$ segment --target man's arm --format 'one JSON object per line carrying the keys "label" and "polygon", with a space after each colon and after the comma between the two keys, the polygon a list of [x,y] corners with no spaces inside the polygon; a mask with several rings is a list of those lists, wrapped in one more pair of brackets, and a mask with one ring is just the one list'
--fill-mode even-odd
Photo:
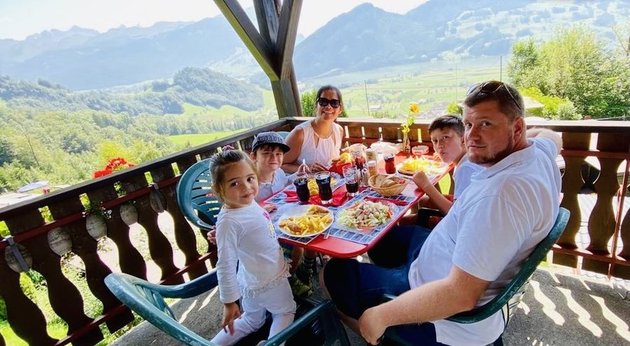
{"label": "man's arm", "polygon": [[560,152],[562,145],[562,137],[557,133],[551,130],[542,128],[532,128],[527,130],[526,135],[529,138],[547,138],[552,140],[556,144],[558,152]]}
{"label": "man's arm", "polygon": [[366,310],[359,320],[359,326],[362,336],[371,344],[377,344],[377,340],[381,337],[387,327],[404,324],[419,323],[444,319],[457,313],[473,309],[480,298],[490,283],[469,274],[454,265],[448,276],[443,279],[428,283],[404,293],[393,300]]}

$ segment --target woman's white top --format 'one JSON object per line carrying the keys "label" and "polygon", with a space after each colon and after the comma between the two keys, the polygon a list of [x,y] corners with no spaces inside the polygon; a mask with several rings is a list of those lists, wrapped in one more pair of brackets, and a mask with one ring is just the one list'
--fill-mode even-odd
{"label": "woman's white top", "polygon": [[[296,163],[300,164],[303,161],[310,165],[316,163],[326,166],[330,166],[332,158],[337,158],[340,154],[342,139],[343,127],[336,123],[333,123],[333,130],[331,135],[327,138],[323,138],[318,136],[311,124],[313,121],[307,121],[296,126],[302,129],[304,134],[301,150]],[[318,143],[315,139],[319,139]]]}

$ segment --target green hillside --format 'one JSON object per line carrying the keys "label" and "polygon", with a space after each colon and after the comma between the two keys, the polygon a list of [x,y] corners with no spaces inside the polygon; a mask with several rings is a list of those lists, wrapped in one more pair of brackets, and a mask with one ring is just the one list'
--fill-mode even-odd
{"label": "green hillside", "polygon": [[170,141],[179,148],[185,148],[192,147],[207,143],[213,141],[221,139],[239,133],[245,130],[238,130],[236,131],[220,131],[208,134],[196,134],[176,135],[167,137],[169,141]]}

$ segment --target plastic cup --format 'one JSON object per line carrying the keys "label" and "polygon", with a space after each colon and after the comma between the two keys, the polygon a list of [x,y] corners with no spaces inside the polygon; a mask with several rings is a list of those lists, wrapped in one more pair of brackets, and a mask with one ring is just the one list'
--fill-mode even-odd
{"label": "plastic cup", "polygon": [[296,192],[299,200],[302,204],[308,203],[308,202],[310,198],[310,193],[308,187],[308,180],[307,176],[299,176],[301,177],[298,177],[294,180],[294,184],[296,188]]}
{"label": "plastic cup", "polygon": [[345,179],[346,185],[347,195],[352,197],[355,196],[359,189],[359,184],[358,171],[356,167],[350,166],[344,166],[343,169],[343,175]]}
{"label": "plastic cup", "polygon": [[323,171],[325,172],[318,172],[315,176],[316,182],[318,186],[320,199],[323,205],[329,204],[332,200],[332,196],[331,179],[330,172]]}

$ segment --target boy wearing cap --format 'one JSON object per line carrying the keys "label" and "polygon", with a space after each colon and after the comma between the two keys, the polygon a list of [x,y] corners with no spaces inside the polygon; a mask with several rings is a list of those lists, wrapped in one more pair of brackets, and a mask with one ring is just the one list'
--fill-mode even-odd
{"label": "boy wearing cap", "polygon": [[[275,132],[262,132],[257,135],[252,144],[252,149],[250,156],[254,162],[258,172],[259,188],[259,192],[255,199],[256,201],[260,201],[282,190],[293,181],[291,176],[287,176],[281,168],[284,158],[284,154],[291,149],[286,145],[282,136]],[[286,248],[283,244],[283,248],[290,251],[290,255],[292,262],[290,270],[291,274],[289,281],[294,295],[299,297],[311,295],[312,291],[311,287],[300,280],[294,274],[298,263],[300,263],[304,250],[298,247]]]}
{"label": "boy wearing cap", "polygon": [[[258,175],[259,187],[259,192],[255,199],[258,202],[282,190],[292,182],[292,177],[286,175],[281,168],[285,153],[291,149],[286,145],[282,136],[275,132],[260,132],[254,139],[250,156],[256,167]],[[285,245],[281,245],[285,251],[285,256],[290,256],[292,262],[291,264],[289,282],[294,295],[298,297],[305,297],[313,293],[309,283],[305,283],[296,277],[295,272],[303,256],[303,249],[298,247],[292,247]],[[216,242],[214,232],[208,232],[208,240],[214,244]]]}
{"label": "boy wearing cap", "polygon": [[262,132],[257,135],[252,144],[252,150],[250,154],[251,159],[255,162],[258,173],[259,187],[259,192],[256,197],[256,201],[262,200],[277,192],[282,190],[291,182],[289,178],[281,168],[283,162],[284,154],[291,149],[284,143],[284,139],[277,132]]}

